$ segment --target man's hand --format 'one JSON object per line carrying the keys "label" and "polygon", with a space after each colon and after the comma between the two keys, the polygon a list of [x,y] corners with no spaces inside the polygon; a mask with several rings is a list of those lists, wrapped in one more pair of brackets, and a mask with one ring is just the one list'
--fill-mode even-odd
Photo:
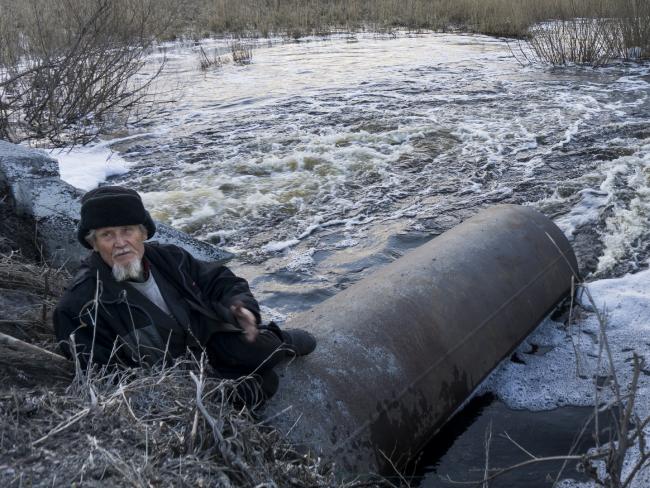
{"label": "man's hand", "polygon": [[231,305],[230,309],[233,314],[242,328],[247,342],[254,342],[259,334],[259,330],[256,324],[256,319],[253,313],[246,308],[241,304]]}

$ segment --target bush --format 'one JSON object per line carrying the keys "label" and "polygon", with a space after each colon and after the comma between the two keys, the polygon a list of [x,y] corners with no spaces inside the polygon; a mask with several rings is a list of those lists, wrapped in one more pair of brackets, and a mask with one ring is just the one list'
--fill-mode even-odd
{"label": "bush", "polygon": [[611,3],[597,2],[596,9],[591,11],[588,16],[574,4],[574,9],[566,12],[568,19],[552,21],[529,28],[530,45],[532,58],[554,65],[565,65],[571,63],[598,66],[609,63],[615,59],[642,59],[650,57],[650,3],[637,0],[620,0]]}
{"label": "bush", "polygon": [[173,1],[157,2],[150,0],[27,0],[23,2],[4,1],[0,7],[0,138],[15,142],[33,138],[48,140],[57,145],[85,142],[117,118],[128,115],[136,105],[146,99],[149,86],[158,73],[138,79],[137,75],[145,63],[145,55],[152,42],[165,31],[174,12]]}

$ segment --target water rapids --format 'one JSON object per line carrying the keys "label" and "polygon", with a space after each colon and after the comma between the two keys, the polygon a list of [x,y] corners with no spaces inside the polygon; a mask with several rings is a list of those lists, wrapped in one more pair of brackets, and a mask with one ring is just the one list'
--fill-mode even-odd
{"label": "water rapids", "polygon": [[[146,122],[133,125],[126,135],[109,143],[129,165],[129,172],[111,179],[118,184],[126,183],[140,191],[155,218],[238,253],[234,268],[249,279],[269,314],[277,319],[327,298],[372,269],[452,227],[485,206],[501,203],[530,204],[553,218],[573,242],[583,270],[594,277],[618,276],[645,266],[650,238],[650,66],[618,65],[597,70],[580,68],[553,69],[519,65],[505,41],[479,36],[430,34],[381,38],[365,35],[284,43],[257,44],[250,66],[229,64],[203,73],[198,68],[198,45],[169,44],[152,56],[152,70],[156,60],[166,56],[167,66],[157,88],[174,102],[160,105]],[[207,53],[226,52],[226,41],[202,41]]]}

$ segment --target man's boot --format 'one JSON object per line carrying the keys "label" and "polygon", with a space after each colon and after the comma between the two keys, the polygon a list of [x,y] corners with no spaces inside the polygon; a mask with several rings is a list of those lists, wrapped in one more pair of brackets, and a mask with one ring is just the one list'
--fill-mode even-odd
{"label": "man's boot", "polygon": [[290,351],[297,356],[302,356],[310,354],[316,347],[317,342],[314,336],[305,330],[297,329],[283,329],[281,330],[283,342]]}

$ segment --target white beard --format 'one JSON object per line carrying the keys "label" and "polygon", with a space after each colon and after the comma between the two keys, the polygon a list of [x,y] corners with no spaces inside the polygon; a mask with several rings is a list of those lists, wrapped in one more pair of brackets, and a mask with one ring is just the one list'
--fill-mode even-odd
{"label": "white beard", "polygon": [[131,261],[124,265],[114,263],[112,269],[112,273],[115,280],[119,282],[127,280],[132,280],[141,281],[144,275],[143,270],[142,262],[140,259],[136,259]]}

